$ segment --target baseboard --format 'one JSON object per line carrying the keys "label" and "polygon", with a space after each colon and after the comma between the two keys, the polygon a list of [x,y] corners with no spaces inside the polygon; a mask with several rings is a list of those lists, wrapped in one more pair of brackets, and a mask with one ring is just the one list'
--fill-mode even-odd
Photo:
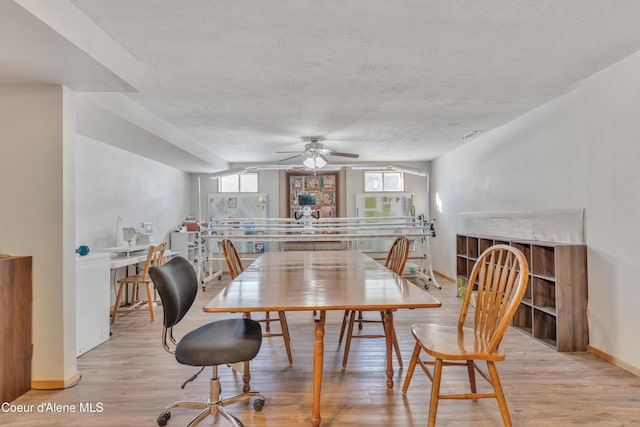
{"label": "baseboard", "polygon": [[443,278],[449,280],[453,282],[456,282],[456,279],[442,273],[436,270],[433,270],[434,274]]}
{"label": "baseboard", "polygon": [[604,360],[636,376],[640,377],[640,369],[629,364],[615,357],[592,346],[588,345],[587,347],[587,351],[592,354],[599,358]]}
{"label": "baseboard", "polygon": [[32,380],[31,385],[32,389],[45,390],[49,390],[62,389],[67,388],[73,386],[78,383],[81,377],[80,372],[76,371],[73,375],[68,378],[64,380]]}

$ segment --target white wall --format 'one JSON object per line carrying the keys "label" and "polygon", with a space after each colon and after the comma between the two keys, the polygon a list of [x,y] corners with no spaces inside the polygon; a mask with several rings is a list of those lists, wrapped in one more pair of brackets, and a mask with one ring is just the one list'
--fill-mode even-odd
{"label": "white wall", "polygon": [[[269,194],[268,216],[272,218],[281,217],[279,208],[280,198],[280,171],[259,171],[259,192]],[[428,192],[428,177],[405,174],[405,191],[415,193],[414,201],[416,214],[423,213],[428,216],[429,205]],[[363,192],[363,170],[352,170],[347,167],[346,176],[346,216],[355,217],[355,195]],[[201,217],[204,222],[207,218],[207,195],[217,193],[217,180],[202,177],[200,199],[202,211]],[[429,172],[430,162],[420,162],[418,163],[396,163],[401,165]],[[192,208],[193,212],[198,212],[198,207],[194,204]],[[242,167],[233,164],[231,168]],[[197,195],[193,201],[198,200]]]}
{"label": "white wall", "polygon": [[[170,246],[170,232],[181,224],[190,211],[192,197],[191,186],[191,175],[177,169],[119,148],[81,135],[77,135],[76,164],[77,162],[76,246],[88,245],[92,252],[100,252],[102,248],[124,245],[122,227],[140,227],[142,222],[151,222],[154,230],[151,243],[167,242]],[[111,272],[112,285],[110,289],[110,304],[114,304],[116,292],[115,280],[126,275],[125,267]]]}
{"label": "white wall", "polygon": [[[280,171],[260,171],[258,174],[258,193],[266,193],[269,195],[267,208],[268,210],[267,216],[271,218],[279,218],[279,176]],[[203,222],[208,221],[208,195],[218,193],[218,180],[205,177],[200,178],[200,179],[200,192],[198,200],[197,188],[194,183],[195,194],[193,198],[192,213]],[[200,199],[200,206],[194,204]],[[234,169],[243,166],[233,166],[230,168]]]}
{"label": "white wall", "polygon": [[433,240],[433,260],[435,269],[451,277],[455,277],[455,235],[460,227],[460,213],[467,212],[501,211],[518,212],[540,211],[550,209],[580,209],[585,207],[585,189],[584,184],[586,172],[580,102],[580,91],[576,90],[472,141],[459,148],[442,156],[433,162],[431,180],[431,200],[432,212],[436,219],[438,237]]}
{"label": "white wall", "polygon": [[75,257],[73,250],[75,231],[73,227],[75,196],[73,185],[74,169],[74,95],[70,90],[55,86],[0,87],[0,177],[3,183],[0,189],[2,204],[0,223],[0,252],[33,257],[33,339],[32,382],[37,386],[58,386],[70,381],[77,375],[75,356]]}
{"label": "white wall", "polygon": [[[621,365],[636,369],[640,366],[640,342],[637,338],[638,310],[636,302],[640,293],[636,278],[640,250],[636,242],[639,230],[640,206],[639,138],[640,84],[636,76],[640,73],[640,58],[637,54],[580,84],[571,92],[439,158],[432,164],[431,201],[438,225],[438,236],[434,241],[434,269],[455,277],[455,238],[460,213],[474,211],[501,211],[524,212],[564,209],[586,209],[586,240],[588,247],[589,311],[590,345],[610,356]],[[441,211],[435,207],[439,202]]]}
{"label": "white wall", "polygon": [[[169,232],[179,225],[190,212],[191,202],[191,176],[179,170],[101,142],[79,135],[77,135],[77,204],[76,245],[89,245],[92,251],[98,251],[102,248],[116,245],[116,238],[118,245],[122,244],[122,227],[133,226],[140,227],[142,222],[152,222],[154,229],[153,239],[156,243],[164,241],[169,242]],[[122,218],[119,224],[117,237],[116,226],[118,216]]]}
{"label": "white wall", "polygon": [[[413,193],[415,210],[416,215],[423,214],[429,219],[429,200],[428,196],[429,176],[425,177],[404,173],[405,187],[405,192]],[[364,193],[364,184],[363,171],[347,169],[346,175],[347,179],[346,194],[347,192],[347,205],[346,216],[351,217],[356,217],[355,204],[356,194]],[[418,162],[414,163],[394,162],[395,165],[408,167],[429,172],[431,167],[430,162]]]}
{"label": "white wall", "polygon": [[640,369],[640,340],[638,336],[640,289],[638,285],[638,275],[640,263],[640,125],[640,52],[584,81],[583,87],[585,112],[584,121],[587,171],[586,226],[588,250],[589,286],[589,321],[591,345],[635,367]]}
{"label": "white wall", "polygon": [[34,87],[0,87],[0,176],[4,183],[0,190],[2,205],[0,225],[0,253],[33,256],[33,341],[32,382],[35,387],[57,387],[70,385],[77,376],[75,341],[75,247],[85,243],[95,251],[115,243],[116,216],[122,216],[121,225],[139,225],[142,221],[154,223],[156,241],[168,240],[169,231],[180,223],[189,212],[192,198],[190,175],[168,166],[76,134],[76,94],[65,88],[50,86]]}

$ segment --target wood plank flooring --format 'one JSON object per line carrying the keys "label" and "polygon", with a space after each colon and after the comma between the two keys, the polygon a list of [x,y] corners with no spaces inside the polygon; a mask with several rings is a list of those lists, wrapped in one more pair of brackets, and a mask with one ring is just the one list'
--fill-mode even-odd
{"label": "wood plank flooring", "polygon": [[[32,414],[0,412],[0,425],[25,426],[154,426],[158,415],[166,404],[176,400],[207,399],[210,370],[206,370],[182,391],[180,384],[197,370],[180,364],[161,348],[162,307],[157,307],[155,323],[144,312],[122,315],[112,327],[112,339],[77,359],[82,381],[72,388],[48,391],[32,390],[14,401],[14,405],[34,405]],[[514,426],[640,426],[640,378],[587,353],[559,353],[511,328],[502,343],[508,358],[498,366]],[[417,369],[408,393],[403,396],[401,389],[414,342],[409,329],[411,323],[421,321],[456,322],[460,303],[453,283],[440,278],[443,290],[429,289],[444,303],[441,309],[401,310],[394,316],[405,367],[396,370],[394,390],[388,390],[385,384],[383,340],[353,340],[347,371],[341,369],[343,346],[337,345],[342,311],[328,312],[326,326],[324,378],[322,392],[322,425],[329,427],[364,425],[385,427],[426,426],[430,383],[423,373]],[[250,404],[241,403],[228,407],[247,426],[310,426],[314,319],[310,312],[287,314],[291,333],[294,367],[289,367],[281,337],[265,338],[261,352],[252,364],[252,389],[261,391],[268,397],[263,412],[255,412]],[[442,401],[438,410],[438,426],[498,426],[502,424],[495,399],[476,401]],[[217,315],[204,313],[199,309],[228,281],[226,277],[221,281],[210,282],[206,291],[200,292],[194,308],[176,330],[176,336],[205,322],[234,315]],[[242,376],[222,366],[220,370],[224,397],[239,393],[242,387]],[[446,369],[442,390],[468,389],[465,369]],[[191,410],[174,410],[168,426],[184,426],[196,413]],[[38,404],[68,405],[63,412],[38,412]],[[91,403],[99,412],[80,412],[80,403]],[[210,418],[200,425],[230,425],[223,420]],[[364,328],[370,331],[381,326],[371,323]],[[69,411],[74,404],[76,412]]]}

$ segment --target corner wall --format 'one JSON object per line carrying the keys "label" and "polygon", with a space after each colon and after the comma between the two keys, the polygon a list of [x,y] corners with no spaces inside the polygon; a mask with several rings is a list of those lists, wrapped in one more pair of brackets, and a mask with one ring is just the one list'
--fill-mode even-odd
{"label": "corner wall", "polygon": [[431,201],[438,225],[439,237],[434,240],[434,268],[451,277],[455,277],[455,235],[458,229],[458,217],[461,212],[496,211],[524,212],[566,209],[585,209],[585,230],[588,253],[589,304],[588,313],[590,345],[594,351],[633,372],[640,372],[640,342],[637,338],[639,288],[636,283],[640,250],[637,240],[640,233],[639,163],[640,107],[640,55],[637,53],[578,84],[574,90],[490,132],[439,158],[432,163]]}
{"label": "corner wall", "polygon": [[32,385],[44,387],[66,386],[77,377],[75,353],[75,316],[68,313],[75,313],[75,255],[72,251],[75,229],[67,227],[74,222],[73,207],[75,200],[74,188],[66,185],[74,179],[74,150],[74,94],[67,89],[56,86],[0,87],[0,174],[3,184],[0,188],[0,198],[3,202],[0,224],[0,252],[33,257],[33,338]]}

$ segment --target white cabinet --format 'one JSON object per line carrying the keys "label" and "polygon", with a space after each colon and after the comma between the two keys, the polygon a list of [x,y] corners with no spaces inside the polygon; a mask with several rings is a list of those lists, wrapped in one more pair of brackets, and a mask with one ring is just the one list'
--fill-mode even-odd
{"label": "white cabinet", "polygon": [[201,239],[199,231],[188,231],[186,232],[172,232],[171,234],[170,247],[171,251],[180,253],[179,255],[189,260],[193,264],[199,263],[201,256]]}
{"label": "white cabinet", "polygon": [[110,258],[109,254],[97,253],[76,257],[76,356],[81,355],[109,339],[110,331]]}

